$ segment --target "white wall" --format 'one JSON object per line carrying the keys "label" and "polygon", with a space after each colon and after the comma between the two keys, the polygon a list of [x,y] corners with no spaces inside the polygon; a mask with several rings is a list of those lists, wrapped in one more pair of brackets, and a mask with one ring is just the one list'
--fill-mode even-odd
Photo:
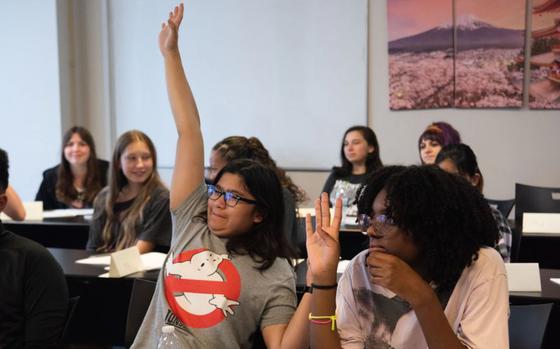
{"label": "white wall", "polygon": [[2,53],[0,57],[0,114],[1,136],[0,147],[6,150],[9,154],[11,165],[10,172],[12,184],[26,201],[34,199],[44,169],[54,165],[59,161],[61,132],[59,71],[56,8],[56,0],[32,0],[23,2],[19,1],[0,0],[0,41],[2,45]]}

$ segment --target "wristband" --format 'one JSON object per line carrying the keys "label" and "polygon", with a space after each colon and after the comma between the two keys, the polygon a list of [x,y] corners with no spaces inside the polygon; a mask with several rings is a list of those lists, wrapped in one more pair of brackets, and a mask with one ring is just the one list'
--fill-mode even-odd
{"label": "wristband", "polygon": [[337,283],[336,283],[332,285],[321,285],[313,284],[312,282],[311,287],[312,289],[327,290],[332,289],[336,289],[337,287]]}

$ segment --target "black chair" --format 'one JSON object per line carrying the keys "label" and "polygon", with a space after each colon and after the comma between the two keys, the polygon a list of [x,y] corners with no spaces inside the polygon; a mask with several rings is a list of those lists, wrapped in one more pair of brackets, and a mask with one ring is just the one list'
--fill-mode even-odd
{"label": "black chair", "polygon": [[512,242],[511,249],[510,262],[513,263],[519,262],[519,255],[521,247],[521,229],[518,227],[511,227],[512,235]]}
{"label": "black chair", "polygon": [[516,227],[522,228],[523,213],[527,212],[536,213],[560,213],[560,188],[554,188],[538,187],[516,183],[515,192],[515,203],[516,207],[515,212],[515,221]]}
{"label": "black chair", "polygon": [[130,347],[132,344],[141,325],[149,306],[156,287],[156,282],[142,279],[135,279],[133,285],[127,316],[125,335],[125,343],[126,347]]}
{"label": "black chair", "polygon": [[499,210],[506,220],[507,220],[515,204],[515,199],[505,200],[499,200],[487,199],[488,204]]}
{"label": "black chair", "polygon": [[541,348],[545,337],[546,330],[553,304],[548,303],[546,304],[514,305],[510,305],[509,330],[509,335],[510,349],[536,349]]}
{"label": "black chair", "polygon": [[67,311],[65,320],[63,330],[60,337],[58,347],[62,347],[66,344],[68,337],[68,330],[70,326],[75,310],[78,304],[80,297],[76,296],[74,297],[69,298]]}

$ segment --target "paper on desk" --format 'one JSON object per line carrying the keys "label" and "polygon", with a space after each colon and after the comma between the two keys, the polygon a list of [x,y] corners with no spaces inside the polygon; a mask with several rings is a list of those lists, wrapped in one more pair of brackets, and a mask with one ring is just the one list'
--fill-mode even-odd
{"label": "paper on desk", "polygon": [[46,211],[43,212],[43,218],[62,218],[66,217],[85,216],[90,216],[94,213],[92,208],[88,209],[61,209]]}
{"label": "paper on desk", "polygon": [[551,281],[559,285],[560,285],[560,278],[550,278]]}
{"label": "paper on desk", "polygon": [[532,233],[560,233],[560,213],[523,213],[523,234]]}
{"label": "paper on desk", "polygon": [[[160,269],[163,265],[166,257],[166,254],[159,252],[149,252],[151,253],[142,254],[141,259],[144,267],[143,270],[144,271],[156,269]],[[110,266],[110,255],[101,255],[99,256],[91,256],[84,259],[76,260],[76,263],[81,264],[95,265]]]}

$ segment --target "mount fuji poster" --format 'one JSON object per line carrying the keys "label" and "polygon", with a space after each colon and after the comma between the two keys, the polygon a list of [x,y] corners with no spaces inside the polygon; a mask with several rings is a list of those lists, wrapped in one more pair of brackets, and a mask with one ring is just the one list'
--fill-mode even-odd
{"label": "mount fuji poster", "polygon": [[455,107],[462,108],[520,108],[523,103],[523,95],[525,40],[525,0],[455,0],[455,19],[456,41],[455,72]]}
{"label": "mount fuji poster", "polygon": [[390,89],[390,109],[395,110],[458,107],[463,108],[490,108],[521,107],[523,99],[523,70],[525,11],[525,0],[455,0],[455,15],[453,11],[453,0],[388,0],[389,69]]}
{"label": "mount fuji poster", "polygon": [[445,108],[453,106],[454,78],[453,25],[453,9],[451,0],[387,0],[388,15],[390,107],[393,110],[421,109],[434,108]]}

